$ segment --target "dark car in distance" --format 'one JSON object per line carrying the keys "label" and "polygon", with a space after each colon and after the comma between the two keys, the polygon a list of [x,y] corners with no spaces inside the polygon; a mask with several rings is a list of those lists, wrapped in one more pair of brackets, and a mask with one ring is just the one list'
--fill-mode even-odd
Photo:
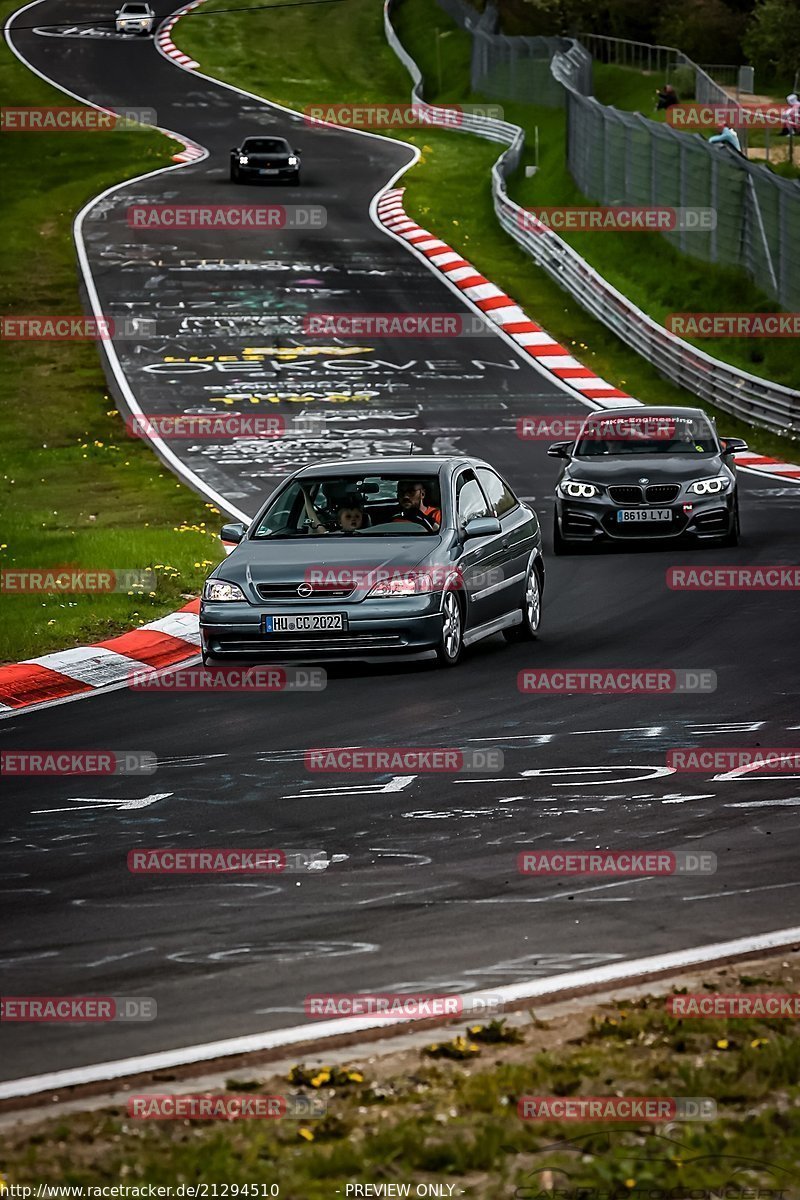
{"label": "dark car in distance", "polygon": [[441,666],[456,666],[465,646],[500,631],[509,642],[535,639],[539,628],[544,581],[541,529],[535,512],[516,497],[506,482],[489,464],[473,458],[414,456],[316,464],[292,473],[267,500],[249,527],[231,523],[220,532],[224,541],[237,543],[229,557],[212,571],[204,585],[200,614],[201,646],[205,664],[239,658],[342,660],[436,658]]}
{"label": "dark car in distance", "polygon": [[297,149],[293,149],[285,138],[259,135],[245,138],[239,146],[232,149],[230,153],[230,179],[234,182],[238,183],[250,180],[271,181],[285,181],[295,185],[300,184],[300,172],[301,164],[300,153]]}
{"label": "dark car in distance", "polygon": [[701,409],[672,407],[657,409],[641,406],[590,413],[574,442],[557,442],[548,449],[549,456],[566,460],[556,486],[554,521],[554,548],[557,555],[593,543],[654,541],[686,538],[733,547],[738,542],[740,526],[734,454],[748,449],[744,440],[719,437],[712,422]]}

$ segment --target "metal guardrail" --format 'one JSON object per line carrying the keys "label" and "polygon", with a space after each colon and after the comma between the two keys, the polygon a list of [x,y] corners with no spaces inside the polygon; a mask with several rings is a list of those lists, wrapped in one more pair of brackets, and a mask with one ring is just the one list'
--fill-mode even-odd
{"label": "metal guardrail", "polygon": [[[494,210],[501,226],[559,286],[568,292],[581,306],[673,382],[715,406],[746,421],[788,436],[800,436],[800,392],[752,375],[708,355],[668,331],[642,311],[614,287],[552,230],[543,226],[533,229],[526,210],[508,197],[506,180],[520,166],[525,136],[522,128],[511,123],[466,112],[457,128],[446,121],[447,109],[427,103],[423,97],[423,81],[420,69],[402,45],[392,25],[391,14],[398,0],[384,0],[384,25],[387,41],[412,78],[412,102],[425,109],[433,125],[439,117],[441,124],[507,145],[491,169]],[[574,67],[574,45],[555,66],[555,71],[567,76]]]}

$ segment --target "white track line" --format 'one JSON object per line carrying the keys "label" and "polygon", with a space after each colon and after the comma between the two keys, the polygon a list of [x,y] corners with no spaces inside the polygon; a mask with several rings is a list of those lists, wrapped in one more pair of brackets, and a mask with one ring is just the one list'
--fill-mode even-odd
{"label": "white track line", "polygon": [[[401,1018],[365,1018],[339,1019],[233,1038],[14,1080],[0,1084],[0,1100],[20,1098],[103,1081],[110,1081],[186,1065],[304,1044],[317,1048],[331,1038],[373,1029],[413,1030],[415,1021]],[[568,991],[606,990],[608,986],[703,966],[723,960],[800,945],[800,926],[754,936],[562,974],[542,980],[536,980],[464,994],[465,1006],[470,997],[485,998],[488,990],[506,1006],[528,1000],[541,1000]],[[453,1023],[452,1017],[440,1023]]]}

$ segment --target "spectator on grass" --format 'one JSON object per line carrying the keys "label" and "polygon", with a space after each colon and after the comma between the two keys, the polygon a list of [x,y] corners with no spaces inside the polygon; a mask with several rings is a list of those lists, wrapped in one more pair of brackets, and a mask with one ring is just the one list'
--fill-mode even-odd
{"label": "spectator on grass", "polygon": [[662,89],[656,91],[657,102],[656,107],[656,111],[666,110],[673,105],[679,102],[679,98],[674,88],[671,84],[665,84]]}

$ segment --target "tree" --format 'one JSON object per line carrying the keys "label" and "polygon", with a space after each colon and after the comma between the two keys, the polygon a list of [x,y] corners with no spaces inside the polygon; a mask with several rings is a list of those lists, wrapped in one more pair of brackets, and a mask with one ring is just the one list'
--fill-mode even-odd
{"label": "tree", "polygon": [[800,17],[796,0],[760,0],[755,8],[743,38],[743,46],[748,57],[759,72],[763,72],[769,79],[781,79],[792,83],[800,66]]}

